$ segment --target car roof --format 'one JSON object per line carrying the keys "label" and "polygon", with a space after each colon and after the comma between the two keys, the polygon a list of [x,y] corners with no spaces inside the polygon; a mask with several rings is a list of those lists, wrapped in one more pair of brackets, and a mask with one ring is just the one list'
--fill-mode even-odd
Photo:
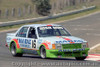
{"label": "car roof", "polygon": [[28,25],[24,25],[25,28],[25,26],[30,27],[36,27],[47,26],[60,26],[62,25],[52,24],[32,24]]}

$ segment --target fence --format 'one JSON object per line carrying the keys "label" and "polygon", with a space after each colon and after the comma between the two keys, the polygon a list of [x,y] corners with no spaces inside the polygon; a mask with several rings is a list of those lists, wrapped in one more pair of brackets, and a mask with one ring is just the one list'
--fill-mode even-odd
{"label": "fence", "polygon": [[1,9],[0,12],[0,18],[4,18],[13,17],[21,17],[27,15],[29,15],[33,13],[35,9],[35,7],[33,8],[30,6],[21,8],[19,7],[20,8],[16,8],[8,9],[8,8],[4,10],[4,13]]}

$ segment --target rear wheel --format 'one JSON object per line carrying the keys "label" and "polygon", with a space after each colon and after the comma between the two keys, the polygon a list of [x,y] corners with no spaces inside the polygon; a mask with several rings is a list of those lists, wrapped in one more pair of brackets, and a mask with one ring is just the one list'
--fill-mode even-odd
{"label": "rear wheel", "polygon": [[85,57],[75,57],[77,61],[78,60],[85,60],[86,59],[86,55]]}
{"label": "rear wheel", "polygon": [[11,48],[11,54],[16,57],[18,57],[16,56],[20,57],[24,54],[20,53],[16,53],[16,48],[15,43],[12,43]]}
{"label": "rear wheel", "polygon": [[44,46],[43,45],[40,49],[40,54],[41,58],[44,58],[42,59],[46,58],[46,51]]}

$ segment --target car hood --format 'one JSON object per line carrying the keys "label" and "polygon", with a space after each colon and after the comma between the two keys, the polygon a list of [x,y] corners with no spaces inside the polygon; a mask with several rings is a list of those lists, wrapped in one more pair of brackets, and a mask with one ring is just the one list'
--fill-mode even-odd
{"label": "car hood", "polygon": [[66,44],[79,43],[88,42],[80,38],[72,36],[52,36],[50,37],[46,37],[40,38],[42,41],[47,43],[47,42],[55,44],[59,43],[62,44]]}

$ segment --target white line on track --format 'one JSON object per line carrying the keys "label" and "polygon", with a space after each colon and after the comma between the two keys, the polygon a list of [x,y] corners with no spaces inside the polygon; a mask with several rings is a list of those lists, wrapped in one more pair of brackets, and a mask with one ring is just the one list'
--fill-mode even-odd
{"label": "white line on track", "polygon": [[96,48],[96,47],[100,46],[100,42],[99,44],[95,45],[94,46],[90,48],[90,51]]}
{"label": "white line on track", "polygon": [[100,58],[88,58],[86,59],[85,60],[97,61],[100,60]]}
{"label": "white line on track", "polygon": [[100,61],[100,54],[89,54],[87,58],[84,60],[96,61]]}

